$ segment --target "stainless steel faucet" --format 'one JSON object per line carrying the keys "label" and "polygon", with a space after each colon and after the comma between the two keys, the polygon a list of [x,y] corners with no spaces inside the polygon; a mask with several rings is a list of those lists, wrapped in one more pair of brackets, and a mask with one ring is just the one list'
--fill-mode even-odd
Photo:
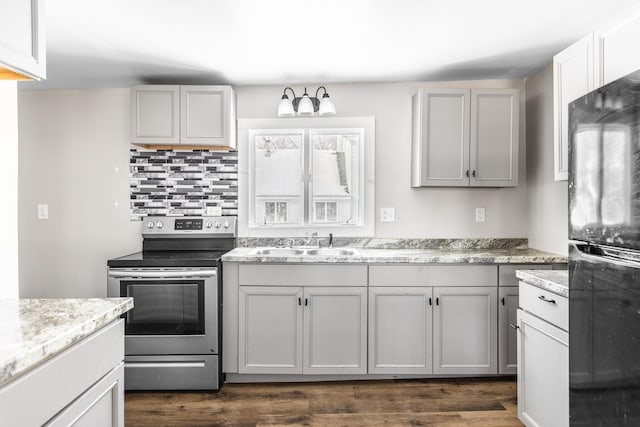
{"label": "stainless steel faucet", "polygon": [[328,246],[329,248],[333,248],[333,234],[331,233],[329,233],[329,239]]}

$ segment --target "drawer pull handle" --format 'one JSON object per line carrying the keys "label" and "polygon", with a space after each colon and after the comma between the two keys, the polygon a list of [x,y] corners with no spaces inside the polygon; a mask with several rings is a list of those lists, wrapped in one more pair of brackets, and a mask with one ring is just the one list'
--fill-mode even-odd
{"label": "drawer pull handle", "polygon": [[544,295],[540,295],[538,298],[543,301],[554,304],[556,303],[556,301],[552,299],[546,299]]}
{"label": "drawer pull handle", "polygon": [[509,324],[510,327],[515,330],[519,329],[519,326],[517,326],[513,324]]}
{"label": "drawer pull handle", "polygon": [[302,304],[301,298],[299,296],[298,301],[298,305],[301,306]]}
{"label": "drawer pull handle", "polygon": [[430,297],[429,296],[428,301],[429,306],[432,306],[432,298]]}

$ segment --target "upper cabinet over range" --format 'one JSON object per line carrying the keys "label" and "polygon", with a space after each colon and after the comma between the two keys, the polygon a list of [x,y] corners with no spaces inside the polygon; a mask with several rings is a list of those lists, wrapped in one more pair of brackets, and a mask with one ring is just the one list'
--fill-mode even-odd
{"label": "upper cabinet over range", "polygon": [[131,87],[131,142],[140,145],[171,145],[194,146],[211,146],[236,149],[236,125],[235,96],[231,86],[187,86],[165,85],[146,85]]}
{"label": "upper cabinet over range", "polygon": [[568,122],[568,104],[574,100],[601,86],[609,83],[640,68],[640,56],[633,53],[640,42],[640,7],[625,13],[624,18],[596,30],[554,56],[553,63],[554,107],[554,177],[556,181],[568,179],[569,160],[568,155]]}
{"label": "upper cabinet over range", "polygon": [[413,98],[412,143],[412,187],[433,186],[456,187],[509,187],[518,185],[519,115],[519,91],[515,89],[431,89],[421,88]]}
{"label": "upper cabinet over range", "polygon": [[1,0],[0,5],[0,79],[12,80],[33,79],[40,80],[46,78],[46,51],[44,21],[44,0]]}

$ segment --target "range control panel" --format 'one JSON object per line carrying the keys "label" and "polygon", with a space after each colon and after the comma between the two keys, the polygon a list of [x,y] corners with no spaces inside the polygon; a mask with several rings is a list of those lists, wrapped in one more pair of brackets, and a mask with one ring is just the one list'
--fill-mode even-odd
{"label": "range control panel", "polygon": [[142,235],[144,237],[162,236],[162,237],[194,235],[201,237],[207,236],[226,237],[235,237],[237,228],[236,225],[238,219],[234,216],[221,216],[183,217],[149,216],[143,220]]}

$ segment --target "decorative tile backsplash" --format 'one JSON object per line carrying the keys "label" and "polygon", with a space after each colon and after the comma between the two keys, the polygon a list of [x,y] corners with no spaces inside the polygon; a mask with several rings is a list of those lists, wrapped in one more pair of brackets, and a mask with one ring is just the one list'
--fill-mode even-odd
{"label": "decorative tile backsplash", "polygon": [[161,215],[174,216],[211,214],[211,208],[220,207],[223,215],[237,215],[238,197],[237,181],[238,177],[237,168],[237,152],[215,152],[204,150],[154,150],[130,149],[130,172],[131,176],[130,197],[131,220],[139,220],[148,215]]}

